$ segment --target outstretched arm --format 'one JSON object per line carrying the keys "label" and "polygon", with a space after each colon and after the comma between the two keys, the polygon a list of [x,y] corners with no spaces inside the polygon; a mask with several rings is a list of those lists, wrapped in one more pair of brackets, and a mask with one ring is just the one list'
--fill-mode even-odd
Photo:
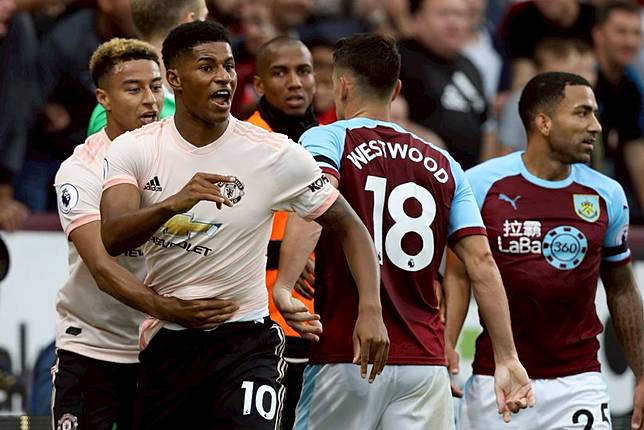
{"label": "outstretched arm", "polygon": [[[349,265],[357,285],[359,294],[359,312],[353,336],[354,344],[354,363],[361,363],[361,376],[366,377],[367,363],[374,362],[369,379],[370,383],[383,369],[388,355],[389,341],[382,317],[382,310],[380,300],[380,271],[371,237],[365,226],[341,194],[334,203],[315,221],[327,229],[336,233],[341,241]],[[281,245],[278,278],[273,288],[273,300],[289,325],[306,338],[317,341],[322,329],[318,315],[311,315],[303,303],[292,296],[291,291],[316,244],[321,230],[317,224],[305,221],[294,215],[290,215]],[[338,181],[332,175],[329,179],[333,186],[337,187]]]}
{"label": "outstretched arm", "polygon": [[101,198],[102,238],[105,248],[110,255],[116,256],[130,249],[134,249],[147,241],[159,227],[175,215],[186,212],[201,200],[214,202],[219,209],[223,203],[228,206],[232,205],[228,199],[220,194],[219,182],[234,182],[234,177],[205,173],[197,173],[178,193],[156,204],[144,208],[140,208],[140,192],[136,186],[129,184],[121,184],[112,186],[104,191]]}
{"label": "outstretched arm", "polygon": [[531,384],[527,373],[519,361],[514,343],[511,329],[509,308],[500,274],[494,260],[486,237],[481,235],[465,236],[455,244],[454,251],[464,264],[478,305],[492,341],[496,368],[495,373],[495,383],[498,411],[503,414],[504,421],[508,422],[511,417],[511,413],[527,406],[533,406],[535,402]]}
{"label": "outstretched arm", "polygon": [[289,214],[281,244],[277,278],[273,287],[273,300],[287,323],[304,338],[313,341],[319,341],[319,335],[322,331],[322,325],[319,320],[319,315],[311,314],[305,304],[292,295],[292,290],[304,268],[311,253],[314,249],[321,233],[321,226],[314,222],[308,222],[294,214]]}
{"label": "outstretched arm", "polygon": [[630,263],[620,266],[602,266],[601,277],[607,296],[607,303],[616,333],[624,349],[627,359],[636,378],[632,419],[632,429],[644,429],[644,316],[642,300]]}
{"label": "outstretched arm", "polygon": [[370,234],[360,219],[343,197],[339,195],[336,201],[316,221],[326,229],[335,233],[341,241],[348,264],[356,283],[359,294],[359,310],[353,336],[354,352],[354,363],[361,363],[361,375],[365,378],[367,371],[367,362],[374,362],[369,379],[371,383],[382,371],[387,359],[389,347],[389,340],[382,316],[382,308],[380,300],[380,268],[377,260],[374,246]]}

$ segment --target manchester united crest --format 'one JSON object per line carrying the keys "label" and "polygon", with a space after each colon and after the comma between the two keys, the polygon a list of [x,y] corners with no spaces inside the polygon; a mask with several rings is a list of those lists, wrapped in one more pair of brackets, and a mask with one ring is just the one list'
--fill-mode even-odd
{"label": "manchester united crest", "polygon": [[598,195],[574,194],[573,197],[573,201],[575,212],[580,218],[588,222],[594,222],[598,220],[600,215],[600,203]]}
{"label": "manchester united crest", "polygon": [[244,188],[245,188],[244,184],[238,179],[236,178],[234,183],[219,182],[217,185],[220,186],[221,194],[230,200],[233,205],[238,203],[245,194]]}
{"label": "manchester united crest", "polygon": [[78,418],[74,415],[69,413],[65,413],[57,422],[57,430],[74,430],[78,429]]}

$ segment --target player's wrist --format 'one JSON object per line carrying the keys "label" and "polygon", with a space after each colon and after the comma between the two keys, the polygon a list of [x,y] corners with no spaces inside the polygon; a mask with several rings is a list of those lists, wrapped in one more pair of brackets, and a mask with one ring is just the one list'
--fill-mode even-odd
{"label": "player's wrist", "polygon": [[448,349],[455,350],[455,342],[452,342],[452,340],[446,336],[444,341],[445,343],[445,349]]}
{"label": "player's wrist", "polygon": [[156,294],[151,302],[151,310],[149,313],[151,316],[160,320],[170,322],[174,322],[173,314],[170,310],[174,298]]}
{"label": "player's wrist", "polygon": [[175,196],[171,196],[164,200],[159,204],[159,208],[163,216],[169,218],[175,215],[183,212],[178,208]]}
{"label": "player's wrist", "polygon": [[358,309],[359,315],[367,316],[370,315],[382,315],[382,305],[378,302],[372,302],[371,301],[364,303],[360,302]]}
{"label": "player's wrist", "polygon": [[494,360],[497,365],[501,365],[509,363],[518,361],[518,354],[515,349],[508,351],[504,351],[497,354],[495,352],[494,356]]}

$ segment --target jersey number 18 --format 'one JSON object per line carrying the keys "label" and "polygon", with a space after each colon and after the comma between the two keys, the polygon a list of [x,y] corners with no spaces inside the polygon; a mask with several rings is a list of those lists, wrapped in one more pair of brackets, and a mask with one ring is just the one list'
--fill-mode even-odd
{"label": "jersey number 18", "polygon": [[[387,199],[386,193],[387,178],[369,175],[365,185],[365,191],[374,192],[373,219],[373,226],[374,243],[381,266],[385,257],[382,244],[383,234],[383,216],[385,200],[387,201],[387,209],[394,223],[385,234],[385,254],[393,264],[401,269],[414,272],[424,269],[431,263],[434,253],[434,235],[430,227],[436,216],[436,203],[434,198],[428,190],[412,182],[403,183],[392,189]],[[422,241],[422,247],[419,253],[415,255],[409,255],[402,249],[402,242],[404,235],[412,232],[418,234]],[[417,217],[410,217],[404,210],[404,202],[411,197],[419,202],[422,208],[421,214]]]}

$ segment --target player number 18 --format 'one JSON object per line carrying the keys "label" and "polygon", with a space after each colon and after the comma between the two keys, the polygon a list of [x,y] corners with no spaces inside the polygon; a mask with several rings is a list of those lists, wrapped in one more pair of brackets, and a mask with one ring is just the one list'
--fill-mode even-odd
{"label": "player number 18", "polygon": [[[406,271],[418,271],[424,269],[431,263],[434,253],[434,236],[430,227],[436,216],[436,204],[433,196],[428,190],[412,182],[403,183],[394,188],[386,199],[386,192],[387,178],[375,176],[368,176],[364,190],[374,192],[373,224],[374,243],[380,264],[382,265],[384,260],[383,245],[383,216],[385,200],[387,200],[387,209],[394,223],[385,235],[385,249],[386,255],[393,264]],[[418,234],[422,240],[422,247],[419,253],[415,255],[409,255],[402,248],[402,240],[404,235],[412,232]],[[414,218],[409,216],[404,210],[404,202],[411,197],[419,202],[422,208],[420,216]]]}

